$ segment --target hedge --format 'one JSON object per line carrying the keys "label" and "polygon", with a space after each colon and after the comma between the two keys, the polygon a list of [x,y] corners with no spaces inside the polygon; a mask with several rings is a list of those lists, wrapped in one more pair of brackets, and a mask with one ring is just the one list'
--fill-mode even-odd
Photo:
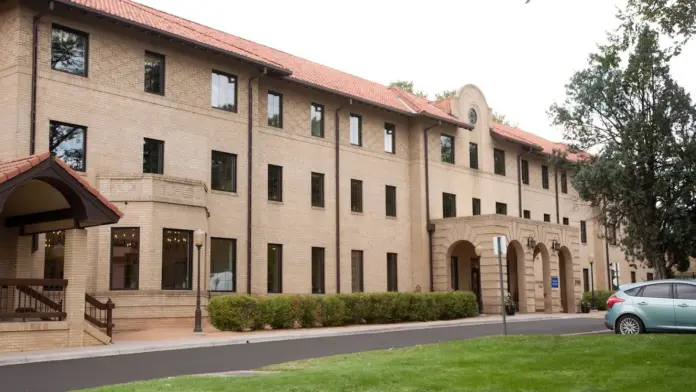
{"label": "hedge", "polygon": [[[603,290],[596,290],[594,293],[594,299],[595,299],[593,308],[599,310],[607,310],[606,304],[609,297],[615,293],[615,291]],[[592,302],[592,292],[585,292],[582,297],[582,300],[588,302]]]}
{"label": "hedge", "polygon": [[355,324],[383,324],[400,322],[446,320],[470,317],[478,315],[478,308],[475,295],[471,292],[455,292],[421,293],[366,293],[315,295],[284,295],[261,297],[242,295],[212,297],[208,304],[208,311],[213,327],[223,331],[248,331],[252,330],[327,327]]}

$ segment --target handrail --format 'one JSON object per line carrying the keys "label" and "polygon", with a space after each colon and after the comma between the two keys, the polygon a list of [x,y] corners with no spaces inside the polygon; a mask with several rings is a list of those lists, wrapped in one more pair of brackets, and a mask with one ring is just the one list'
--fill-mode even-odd
{"label": "handrail", "polygon": [[0,286],[8,286],[12,285],[27,286],[55,286],[64,287],[68,285],[68,280],[62,279],[44,279],[10,278],[0,278]]}
{"label": "handrail", "polygon": [[113,322],[113,309],[116,307],[109,297],[106,303],[101,302],[96,298],[86,293],[85,294],[85,320],[100,328],[104,328],[106,331],[106,335],[111,338],[113,334],[113,329],[115,325]]}
{"label": "handrail", "polygon": [[0,278],[0,318],[12,321],[19,319],[23,321],[31,321],[37,319],[44,321],[56,321],[66,319],[67,315],[64,304],[68,280],[62,279],[38,279],[16,278]]}
{"label": "handrail", "polygon": [[17,290],[33,298],[47,306],[55,311],[62,312],[62,305],[55,302],[45,296],[41,293],[34,289],[28,286],[16,285]]}

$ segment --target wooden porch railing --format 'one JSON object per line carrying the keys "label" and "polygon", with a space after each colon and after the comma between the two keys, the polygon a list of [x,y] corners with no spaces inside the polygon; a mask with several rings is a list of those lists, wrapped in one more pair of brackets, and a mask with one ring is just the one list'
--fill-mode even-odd
{"label": "wooden porch railing", "polygon": [[57,321],[64,320],[66,316],[64,305],[65,297],[65,289],[68,284],[68,280],[58,279],[16,279],[0,278],[0,321],[38,321]]}
{"label": "wooden porch railing", "polygon": [[85,319],[99,328],[104,329],[107,336],[112,337],[114,325],[113,320],[113,309],[115,308],[115,304],[109,298],[105,304],[89,294],[85,294]]}

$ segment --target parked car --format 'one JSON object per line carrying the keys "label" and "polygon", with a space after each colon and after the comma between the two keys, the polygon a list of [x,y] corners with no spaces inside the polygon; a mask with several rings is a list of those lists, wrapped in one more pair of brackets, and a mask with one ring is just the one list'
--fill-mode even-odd
{"label": "parked car", "polygon": [[696,281],[680,280],[658,280],[624,285],[620,286],[618,291],[607,300],[607,312],[605,316],[605,326],[619,334],[638,334],[653,331],[673,332],[680,331],[696,331]]}

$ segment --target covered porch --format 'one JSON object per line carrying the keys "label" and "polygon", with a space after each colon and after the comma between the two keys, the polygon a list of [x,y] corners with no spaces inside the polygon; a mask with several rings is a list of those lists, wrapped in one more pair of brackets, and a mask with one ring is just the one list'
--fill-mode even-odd
{"label": "covered porch", "polygon": [[[86,271],[92,266],[88,259],[86,228],[117,223],[123,215],[116,206],[110,203],[64,162],[47,153],[0,163],[0,352],[20,351],[102,344],[110,342],[109,334],[113,324],[109,318],[114,304],[100,302],[86,294]],[[46,234],[44,243],[39,243],[39,234]],[[46,252],[38,252],[39,247],[45,247]]]}

